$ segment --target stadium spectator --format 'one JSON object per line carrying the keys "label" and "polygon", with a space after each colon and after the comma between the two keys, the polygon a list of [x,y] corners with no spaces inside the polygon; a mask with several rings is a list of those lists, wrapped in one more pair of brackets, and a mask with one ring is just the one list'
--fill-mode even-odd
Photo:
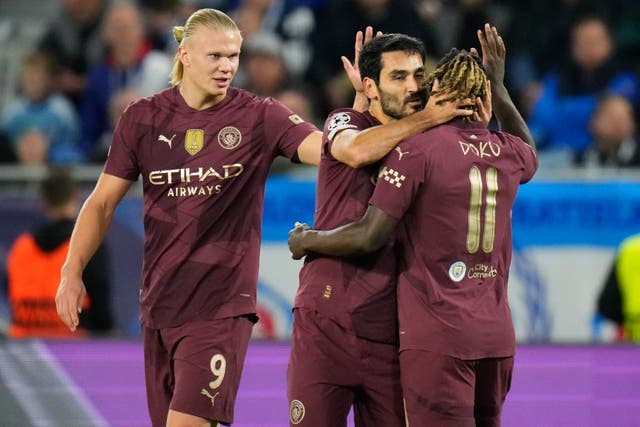
{"label": "stadium spectator", "polygon": [[571,31],[571,48],[568,62],[558,72],[547,75],[542,82],[541,94],[535,105],[529,121],[529,125],[534,136],[545,153],[541,153],[540,162],[543,166],[548,154],[566,153],[563,162],[570,165],[588,148],[591,139],[589,133],[589,121],[596,107],[599,97],[611,92],[625,97],[635,106],[640,96],[640,84],[637,76],[619,67],[614,54],[614,47],[606,22],[595,16],[587,16],[576,22]]}
{"label": "stadium spectator", "polygon": [[589,128],[592,138],[592,143],[586,151],[578,160],[578,164],[587,167],[640,167],[640,147],[637,142],[636,125],[632,104],[625,98],[614,94],[604,98],[600,101],[590,121]]}
{"label": "stadium spectator", "polygon": [[286,85],[290,83],[290,76],[282,55],[284,46],[278,35],[270,32],[261,32],[249,36],[245,41],[243,51],[243,65],[239,71],[239,75],[238,86],[250,91],[260,96],[276,96]]}
{"label": "stadium spectator", "polygon": [[230,2],[231,15],[236,21],[244,36],[248,39],[254,34],[267,32],[277,34],[282,41],[283,47],[281,54],[291,73],[296,79],[301,78],[308,67],[313,49],[310,39],[317,25],[316,13],[325,5],[326,0],[237,0]]}
{"label": "stadium spectator", "polygon": [[117,92],[124,89],[134,90],[141,97],[146,97],[168,86],[171,67],[171,60],[169,56],[153,49],[149,41],[145,39],[144,24],[140,11],[134,3],[116,2],[108,8],[105,16],[103,37],[108,50],[101,62],[89,71],[86,90],[84,94],[81,109],[82,129],[81,146],[87,159],[96,162],[104,162],[103,151],[98,144],[101,136],[110,129],[109,107],[112,96]]}
{"label": "stadium spectator", "polygon": [[15,144],[15,155],[18,164],[26,166],[45,166],[47,163],[47,154],[49,150],[50,142],[47,136],[37,129],[31,129],[22,133]]}
{"label": "stadium spectator", "polygon": [[79,120],[73,105],[63,96],[55,91],[54,80],[54,68],[50,58],[46,54],[39,52],[34,52],[25,56],[20,77],[21,94],[8,104],[0,119],[0,128],[8,137],[10,145],[16,154],[21,151],[20,144],[26,140],[31,141],[30,137],[25,137],[25,133],[36,131],[46,139],[43,161],[49,161],[53,163],[76,163],[84,159],[78,146],[79,138]]}
{"label": "stadium spectator", "polygon": [[60,2],[62,7],[58,16],[51,23],[38,44],[38,49],[53,56],[58,69],[56,83],[56,89],[70,99],[78,109],[86,86],[86,75],[89,69],[98,63],[103,53],[103,44],[100,31],[104,14],[108,0],[64,0]]}
{"label": "stadium spectator", "polygon": [[[41,183],[40,196],[46,222],[19,236],[10,249],[7,260],[8,286],[8,295],[11,311],[11,320],[9,336],[16,338],[36,337],[47,338],[71,338],[72,334],[56,313],[55,297],[60,277],[60,269],[67,255],[74,222],[80,207],[80,191],[78,185],[66,169],[54,169]],[[83,274],[88,296],[82,303],[82,312],[79,317],[81,334],[102,335],[111,331],[113,327],[110,298],[110,279],[107,250],[102,245],[88,264]]]}

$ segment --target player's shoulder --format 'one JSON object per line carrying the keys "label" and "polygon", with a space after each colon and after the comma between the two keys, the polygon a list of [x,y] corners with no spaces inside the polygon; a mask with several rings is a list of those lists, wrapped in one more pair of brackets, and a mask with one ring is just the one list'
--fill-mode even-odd
{"label": "player's shoulder", "polygon": [[284,104],[272,97],[266,97],[258,95],[242,88],[230,87],[226,95],[231,98],[229,103],[240,107],[255,109],[258,108],[263,109],[275,106],[280,106]]}
{"label": "player's shoulder", "polygon": [[134,100],[124,110],[123,114],[128,115],[133,115],[138,117],[145,114],[152,114],[160,110],[172,109],[176,109],[177,107],[175,99],[175,91],[177,91],[177,87],[171,87],[152,95]]}
{"label": "player's shoulder", "polygon": [[379,124],[368,112],[362,112],[349,108],[340,108],[332,111],[328,116],[325,122],[324,130],[329,139],[332,139],[335,134],[344,129],[361,129],[370,127]]}
{"label": "player's shoulder", "polygon": [[523,149],[536,151],[520,137],[516,135],[507,132],[501,131],[490,131],[491,134],[494,140],[504,146],[509,147],[516,149],[522,150]]}
{"label": "player's shoulder", "polygon": [[342,123],[349,123],[355,119],[362,120],[368,120],[372,116],[366,112],[361,112],[351,108],[344,107],[333,110],[329,114],[326,119],[327,124],[333,123],[337,124]]}

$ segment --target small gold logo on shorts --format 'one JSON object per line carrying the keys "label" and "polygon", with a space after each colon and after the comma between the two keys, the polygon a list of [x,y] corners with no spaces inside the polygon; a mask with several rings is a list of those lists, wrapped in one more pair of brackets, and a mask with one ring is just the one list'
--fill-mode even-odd
{"label": "small gold logo on shorts", "polygon": [[185,150],[192,156],[196,154],[203,148],[204,142],[204,131],[201,129],[188,129],[185,138],[185,144],[184,142]]}
{"label": "small gold logo on shorts", "polygon": [[211,399],[212,407],[215,406],[215,399],[219,393],[220,392],[217,392],[212,396],[207,389],[203,388],[201,391],[201,394]]}
{"label": "small gold logo on shorts", "polygon": [[302,402],[298,400],[292,400],[290,406],[290,420],[292,424],[296,425],[300,423],[303,419],[305,415],[305,408]]}
{"label": "small gold logo on shorts", "polygon": [[332,295],[332,289],[333,289],[331,285],[325,285],[325,289],[323,293],[323,298],[326,299],[330,299]]}

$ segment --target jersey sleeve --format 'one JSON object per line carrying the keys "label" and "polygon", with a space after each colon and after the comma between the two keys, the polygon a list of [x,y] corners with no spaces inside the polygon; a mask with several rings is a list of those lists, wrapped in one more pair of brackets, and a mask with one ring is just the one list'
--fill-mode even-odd
{"label": "jersey sleeve", "polygon": [[137,158],[137,139],[135,134],[136,128],[133,118],[134,114],[133,109],[130,105],[121,116],[116,126],[104,169],[104,173],[135,182],[140,174]]}
{"label": "jersey sleeve", "polygon": [[332,111],[329,115],[325,123],[323,131],[323,141],[325,141],[326,147],[330,152],[332,146],[335,138],[340,132],[346,129],[354,129],[360,131],[371,127],[371,125],[362,113],[349,108],[343,108]]}
{"label": "jersey sleeve", "polygon": [[515,154],[516,158],[520,161],[522,169],[522,175],[520,183],[525,183],[532,179],[537,169],[538,165],[537,157],[534,148],[527,144],[521,138],[511,134],[503,132],[499,132],[499,136],[504,140],[506,145],[510,146]]}
{"label": "jersey sleeve", "polygon": [[389,215],[397,219],[401,219],[411,206],[416,195],[425,181],[425,155],[412,144],[403,142],[387,155],[383,161],[380,168],[375,189],[369,203]]}
{"label": "jersey sleeve", "polygon": [[318,130],[316,126],[303,120],[303,119],[277,100],[268,97],[265,101],[265,135],[266,141],[276,141],[276,154],[287,157],[295,162],[299,162],[297,151],[299,146],[305,138],[313,132]]}

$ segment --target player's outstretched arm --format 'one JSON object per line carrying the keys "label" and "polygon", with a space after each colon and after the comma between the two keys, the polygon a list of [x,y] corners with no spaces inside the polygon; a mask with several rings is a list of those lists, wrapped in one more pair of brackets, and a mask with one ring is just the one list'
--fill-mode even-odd
{"label": "player's outstretched arm", "polygon": [[504,84],[505,63],[506,49],[503,39],[498,33],[496,28],[491,26],[487,23],[484,27],[484,31],[479,29],[477,33],[482,52],[482,60],[488,77],[491,82],[492,96],[492,106],[501,130],[520,137],[529,145],[535,148],[535,143],[533,138],[524,119],[515,106]]}
{"label": "player's outstretched arm", "polygon": [[79,323],[79,315],[86,293],[86,289],[82,279],[83,270],[101,243],[111,223],[115,208],[130,187],[133,182],[102,173],[93,192],[86,200],[78,216],[71,238],[69,250],[66,261],[61,270],[61,278],[56,297],[56,306],[58,314],[71,331],[75,331]]}
{"label": "player's outstretched arm", "polygon": [[[474,113],[466,107],[473,106],[476,100],[459,100],[447,102],[440,102],[451,95],[444,93],[430,96],[424,109],[401,119],[360,131],[347,129],[340,132],[334,139],[330,153],[339,161],[354,168],[358,168],[378,161],[390,152],[399,142],[408,137],[449,121],[458,116],[468,116]],[[439,83],[435,81],[432,92],[436,91]]]}
{"label": "player's outstretched arm", "polygon": [[374,251],[381,248],[388,240],[396,227],[398,220],[392,217],[376,207],[370,205],[363,217],[359,220],[331,230],[321,231],[311,229],[307,224],[297,224],[289,233],[289,246],[293,259],[299,259],[312,252],[333,256],[354,256]]}

